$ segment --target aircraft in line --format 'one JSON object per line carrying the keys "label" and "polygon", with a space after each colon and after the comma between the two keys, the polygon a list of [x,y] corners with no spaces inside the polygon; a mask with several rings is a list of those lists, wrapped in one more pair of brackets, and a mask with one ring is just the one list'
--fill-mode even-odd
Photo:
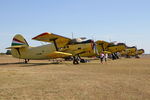
{"label": "aircraft in line", "polygon": [[144,49],[137,49],[137,47],[135,46],[131,46],[133,47],[126,47],[126,49],[120,53],[122,54],[120,55],[127,57],[127,58],[134,57],[139,58],[139,55],[142,55],[144,53]]}
{"label": "aircraft in line", "polygon": [[80,62],[83,61],[84,63],[84,59],[81,59],[81,57],[87,57],[100,56],[101,53],[106,53],[110,55],[112,59],[118,59],[119,57],[117,53],[119,52],[122,55],[127,57],[140,55],[144,53],[144,50],[142,49],[137,50],[137,48],[135,47],[127,47],[126,44],[122,43],[115,44],[114,42],[108,42],[101,40],[99,40],[95,42],[93,40],[84,38],[78,38],[72,39],[62,36],[52,33],[45,32],[31,39],[44,42],[48,42],[49,44],[33,47],[29,46],[27,42],[22,35],[18,34],[14,36],[11,46],[12,47],[10,47],[6,49],[11,49],[12,56],[20,59],[24,59],[25,63],[28,63],[30,59],[31,60],[41,60],[46,59],[65,58],[73,58],[73,64],[79,64],[79,60]]}
{"label": "aircraft in line", "polygon": [[79,55],[83,53],[88,52],[93,50],[94,42],[95,41],[91,40],[92,39],[87,40],[84,38],[71,39],[66,37],[65,37],[52,33],[45,32],[31,39],[44,42],[49,42],[49,44],[40,46],[34,47],[29,46],[27,42],[22,35],[18,34],[14,37],[10,48],[9,46],[7,49],[11,49],[12,56],[20,59],[24,59],[26,64],[27,63],[30,61],[28,60],[36,60],[51,59],[60,58],[71,57],[72,55],[73,59],[73,64],[77,64],[79,63],[78,60]]}
{"label": "aircraft in line", "polygon": [[98,50],[99,53],[104,52],[105,54],[105,52],[110,55],[111,58],[114,59],[118,59],[119,57],[117,53],[119,53],[124,50],[126,49],[126,44],[123,43],[119,43],[115,44],[114,42],[108,42],[101,40],[100,40],[96,41],[96,42]]}
{"label": "aircraft in line", "polygon": [[141,55],[145,52],[144,49],[138,49],[137,52],[138,55]]}
{"label": "aircraft in line", "polygon": [[91,50],[91,51],[80,54],[81,57],[87,57],[100,56],[101,53],[106,53],[110,55],[111,53],[112,55],[118,52],[120,52],[126,49],[126,45],[123,43],[121,43],[115,44],[111,42],[110,43],[102,40],[97,40],[99,41],[96,41],[94,45],[95,45],[93,49],[95,50]]}

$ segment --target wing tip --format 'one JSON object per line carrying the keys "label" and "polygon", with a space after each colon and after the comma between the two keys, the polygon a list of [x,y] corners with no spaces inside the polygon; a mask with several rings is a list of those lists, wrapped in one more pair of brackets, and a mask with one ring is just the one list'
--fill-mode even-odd
{"label": "wing tip", "polygon": [[39,34],[41,35],[36,35],[38,36],[31,38],[34,39],[35,39],[44,35],[51,34],[53,33],[45,32],[43,33]]}

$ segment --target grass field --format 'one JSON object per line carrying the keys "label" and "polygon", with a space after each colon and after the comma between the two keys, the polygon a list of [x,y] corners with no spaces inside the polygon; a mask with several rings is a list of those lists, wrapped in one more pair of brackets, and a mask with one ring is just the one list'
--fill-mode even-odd
{"label": "grass field", "polygon": [[21,63],[22,60],[15,59],[10,56],[0,56],[0,100],[150,100],[150,56],[145,56],[140,59],[130,58],[132,59],[127,59],[123,58],[115,61],[111,61],[111,60],[104,64],[100,64],[98,60],[94,60],[88,63],[78,65],[74,65],[70,62],[64,62],[60,64],[53,64],[46,60],[42,61],[43,60],[37,61],[32,61],[28,64]]}

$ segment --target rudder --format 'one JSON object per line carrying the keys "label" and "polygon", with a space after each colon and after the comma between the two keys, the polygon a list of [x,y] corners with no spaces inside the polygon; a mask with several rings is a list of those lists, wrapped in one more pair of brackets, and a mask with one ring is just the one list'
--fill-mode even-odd
{"label": "rudder", "polygon": [[27,42],[22,35],[18,34],[16,35],[15,35],[12,41],[12,42],[11,46],[29,46]]}

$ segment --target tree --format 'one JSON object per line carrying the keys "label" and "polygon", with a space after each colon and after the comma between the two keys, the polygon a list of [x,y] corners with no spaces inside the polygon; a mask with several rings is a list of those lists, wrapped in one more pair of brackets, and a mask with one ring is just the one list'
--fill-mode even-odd
{"label": "tree", "polygon": [[6,55],[11,55],[11,50],[7,50],[6,53]]}

